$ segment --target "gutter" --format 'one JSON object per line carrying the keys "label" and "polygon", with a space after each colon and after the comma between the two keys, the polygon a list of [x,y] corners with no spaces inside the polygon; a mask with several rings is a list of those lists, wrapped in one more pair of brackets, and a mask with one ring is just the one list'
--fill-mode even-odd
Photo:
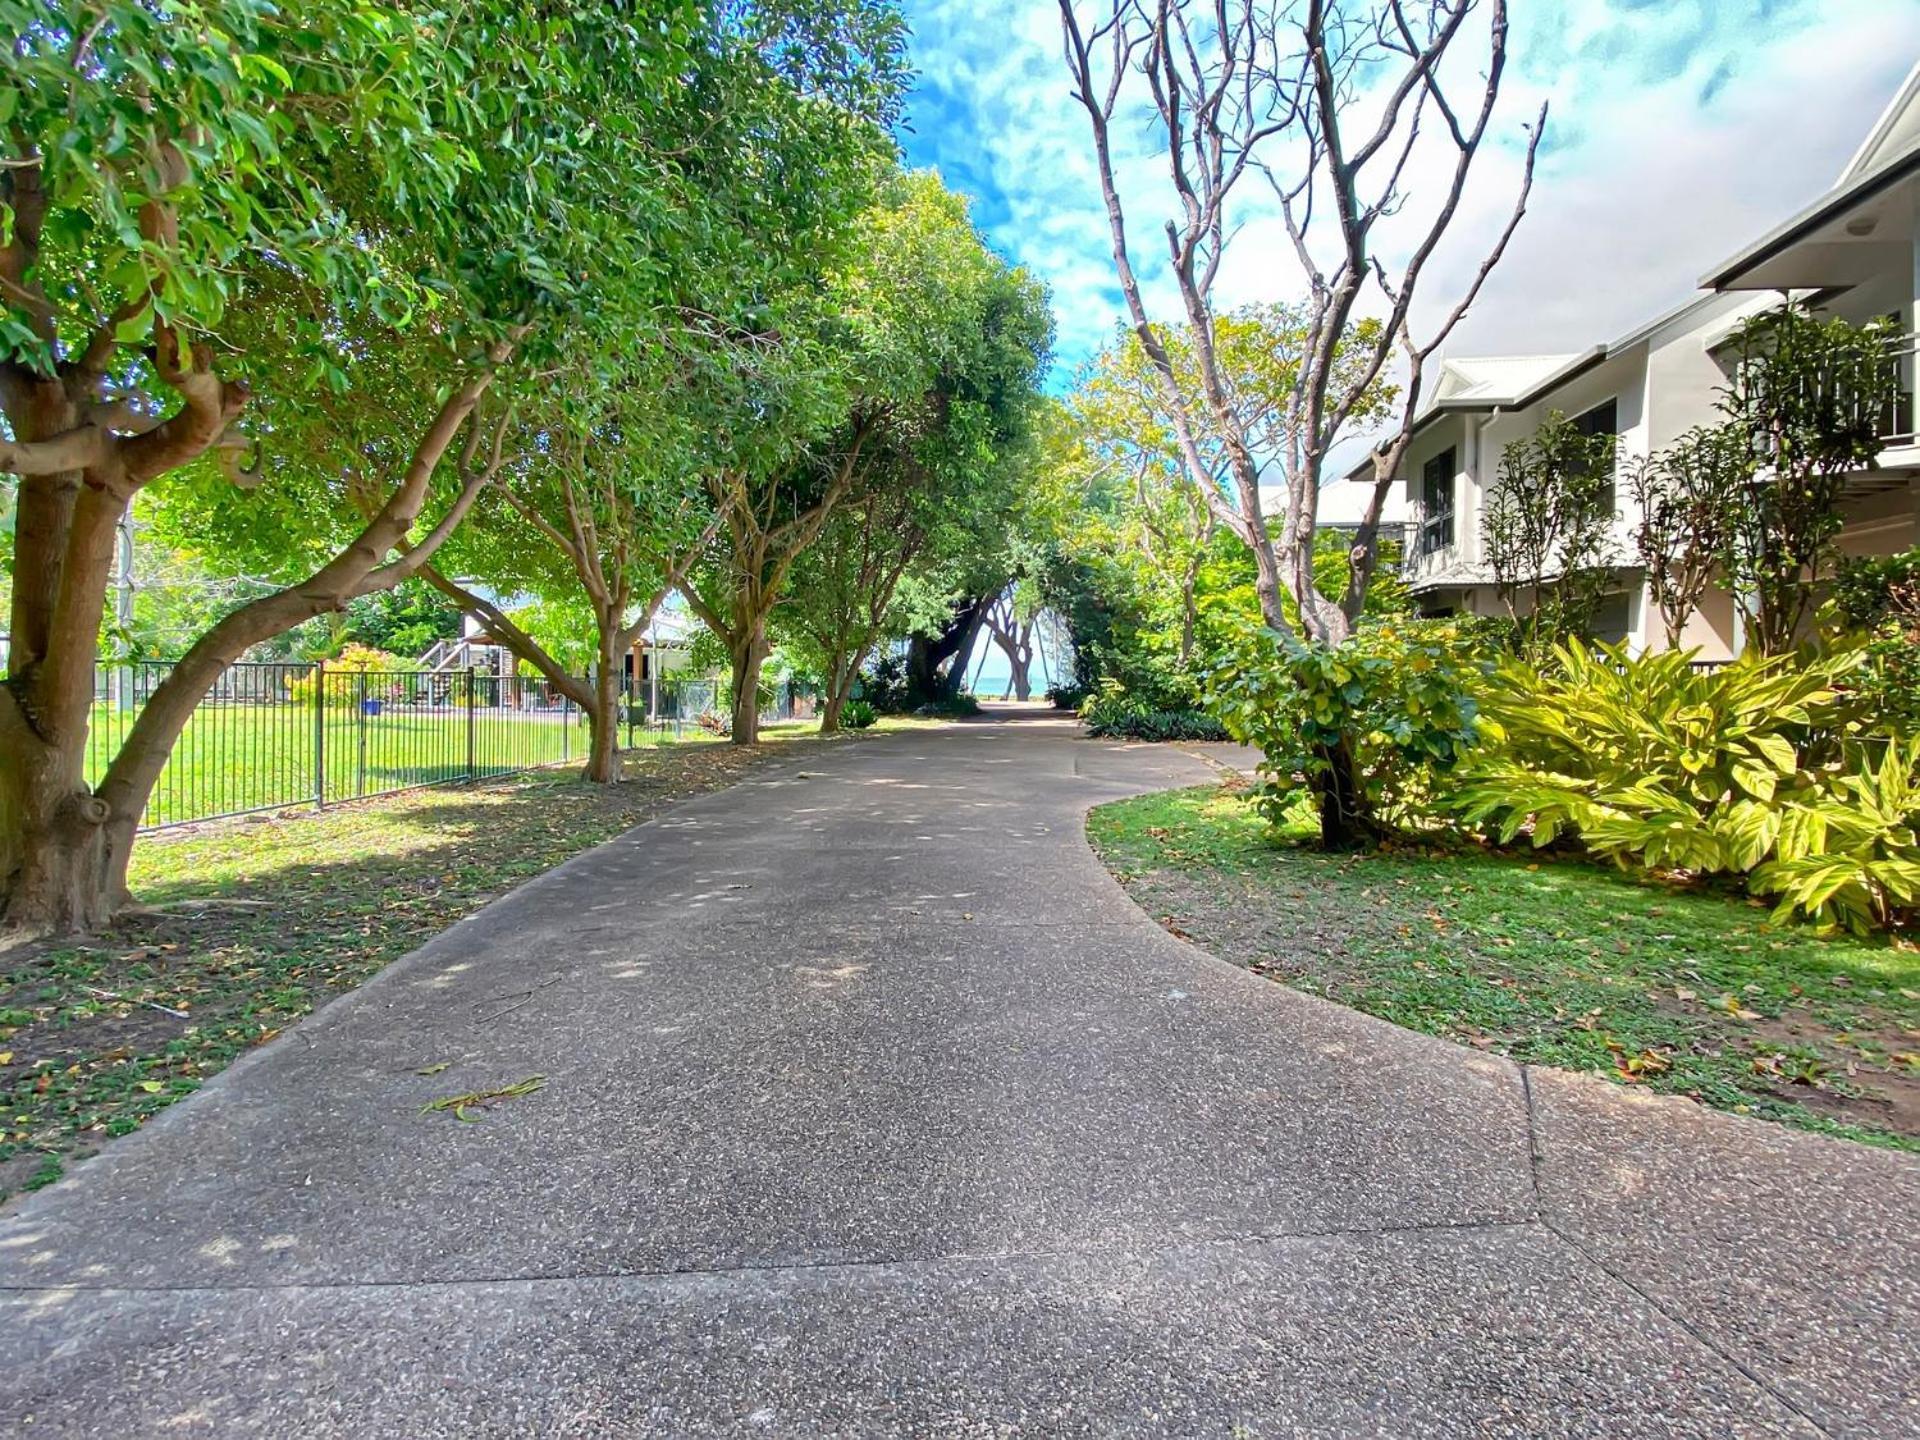
{"label": "gutter", "polygon": [[1797,218],[1789,220],[1702,278],[1699,288],[1718,291],[1741,288],[1776,288],[1764,286],[1744,287],[1733,284],[1740,276],[1770,259],[1856,205],[1877,196],[1920,168],[1920,145],[1849,188],[1830,195]]}

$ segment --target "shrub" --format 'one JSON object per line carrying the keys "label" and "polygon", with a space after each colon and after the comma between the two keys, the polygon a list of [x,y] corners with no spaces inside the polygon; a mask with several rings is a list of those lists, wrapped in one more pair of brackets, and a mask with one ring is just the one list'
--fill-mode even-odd
{"label": "shrub", "polygon": [[1823,779],[1809,798],[1788,803],[1778,821],[1771,859],[1755,867],[1748,881],[1754,893],[1777,898],[1776,920],[1798,914],[1864,931],[1872,927],[1893,928],[1911,920],[1920,895],[1920,740],[1882,744],[1877,764],[1872,758],[1874,747],[1849,746],[1844,767]]}
{"label": "shrub", "polygon": [[922,704],[913,711],[914,715],[925,718],[963,718],[981,714],[980,702],[972,694],[963,691],[947,698]]}
{"label": "shrub", "polygon": [[1878,727],[1892,734],[1920,734],[1920,546],[1892,556],[1843,560],[1832,580],[1833,616],[1845,630],[1865,637],[1864,664],[1856,679],[1864,705],[1876,718]]}
{"label": "shrub", "polygon": [[1080,715],[1089,735],[1098,738],[1121,738],[1151,741],[1224,741],[1230,738],[1225,727],[1211,715],[1196,709],[1163,709],[1141,702],[1110,681],[1080,706]]}
{"label": "shrub", "polygon": [[[325,703],[329,706],[351,706],[361,699],[360,685],[348,676],[394,674],[393,687],[412,680],[415,668],[412,662],[365,645],[350,642],[337,656],[325,661],[326,686]],[[289,681],[289,694],[293,700],[305,703],[312,701],[320,673],[317,669]],[[383,680],[368,679],[365,698],[384,699],[390,686]]]}
{"label": "shrub", "polygon": [[1206,676],[1210,705],[1232,737],[1256,745],[1263,753],[1258,801],[1271,819],[1281,820],[1305,785],[1329,767],[1328,750],[1344,745],[1351,754],[1365,805],[1375,823],[1431,823],[1429,799],[1436,777],[1451,769],[1476,740],[1476,704],[1472,690],[1487,665],[1487,642],[1452,621],[1395,620],[1365,625],[1340,647],[1314,646],[1269,630],[1247,631],[1224,651]]}
{"label": "shrub", "polygon": [[855,695],[871,705],[879,713],[901,713],[909,709],[909,690],[905,656],[886,653],[873,660],[856,680]]}
{"label": "shrub", "polygon": [[840,714],[840,723],[843,729],[857,730],[871,727],[876,721],[877,715],[873,705],[862,699],[855,698],[844,701]]}
{"label": "shrub", "polygon": [[1482,743],[1444,803],[1461,822],[1504,844],[1526,833],[1536,848],[1567,839],[1624,867],[1742,876],[1755,894],[1778,896],[1778,911],[1861,929],[1895,923],[1920,892],[1920,848],[1913,837],[1920,804],[1920,746],[1870,735],[1861,722],[1858,649],[1809,660],[1751,655],[1715,671],[1695,671],[1686,651],[1631,657],[1620,647],[1575,643],[1556,648],[1553,666],[1542,672],[1512,658],[1496,666],[1481,697]]}
{"label": "shrub", "polygon": [[1053,686],[1047,693],[1047,698],[1055,709],[1079,711],[1091,693],[1086,687],[1075,683],[1069,682]]}

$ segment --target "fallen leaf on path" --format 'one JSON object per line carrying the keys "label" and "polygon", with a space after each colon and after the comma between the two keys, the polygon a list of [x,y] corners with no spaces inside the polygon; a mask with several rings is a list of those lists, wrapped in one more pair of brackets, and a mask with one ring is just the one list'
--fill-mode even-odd
{"label": "fallen leaf on path", "polygon": [[484,1091],[475,1091],[439,1098],[422,1107],[421,1113],[450,1111],[456,1120],[468,1123],[475,1123],[479,1117],[468,1112],[488,1108],[501,1101],[526,1095],[543,1088],[545,1081],[544,1076],[534,1075],[514,1084]]}
{"label": "fallen leaf on path", "polygon": [[448,1061],[434,1063],[419,1069],[414,1073],[421,1076],[432,1076],[443,1072],[449,1068],[453,1062]]}

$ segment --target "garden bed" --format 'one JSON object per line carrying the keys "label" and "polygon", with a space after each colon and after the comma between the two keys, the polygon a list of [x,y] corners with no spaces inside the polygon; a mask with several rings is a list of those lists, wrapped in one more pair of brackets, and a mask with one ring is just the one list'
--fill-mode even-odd
{"label": "garden bed", "polygon": [[1311,827],[1269,828],[1231,785],[1148,796],[1100,807],[1089,818],[1089,838],[1133,899],[1174,933],[1257,973],[1416,1030],[1513,1057],[1687,1096],[1719,1108],[1878,1144],[1920,1151],[1920,951],[1898,941],[1864,941],[1769,925],[1766,909],[1721,892],[1677,890],[1594,865],[1467,851],[1402,850],[1333,856],[1306,845]]}

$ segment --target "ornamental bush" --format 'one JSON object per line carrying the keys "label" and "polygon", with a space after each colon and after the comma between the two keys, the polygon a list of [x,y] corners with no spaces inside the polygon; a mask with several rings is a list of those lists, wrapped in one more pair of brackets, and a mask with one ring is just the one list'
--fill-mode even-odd
{"label": "ornamental bush", "polygon": [[1201,710],[1189,708],[1159,708],[1130,695],[1115,682],[1106,681],[1098,693],[1083,701],[1079,713],[1089,735],[1098,738],[1119,738],[1152,741],[1227,741],[1230,737],[1220,721]]}
{"label": "ornamental bush", "polygon": [[1859,648],[1810,659],[1750,654],[1723,668],[1696,670],[1690,652],[1667,651],[1633,658],[1622,646],[1560,645],[1544,670],[1510,657],[1493,667],[1480,692],[1480,743],[1442,799],[1443,808],[1468,829],[1504,845],[1524,836],[1536,849],[1569,842],[1627,868],[1740,877],[1752,893],[1775,898],[1780,918],[1796,915],[1857,930],[1903,924],[1920,893],[1920,741],[1886,733],[1859,683],[1865,663]]}
{"label": "ornamental bush", "polygon": [[1356,797],[1372,829],[1432,825],[1436,818],[1432,797],[1436,784],[1475,743],[1477,704],[1474,691],[1489,663],[1489,640],[1456,622],[1394,619],[1365,624],[1340,646],[1312,645],[1268,629],[1244,631],[1221,651],[1204,676],[1209,707],[1233,738],[1257,746],[1263,754],[1257,798],[1270,817],[1279,820],[1314,776],[1330,768],[1329,751],[1343,744],[1351,749],[1362,794]]}
{"label": "ornamental bush", "polygon": [[[366,645],[348,643],[338,655],[325,661],[326,686],[325,703],[330,706],[350,706],[362,699],[361,688],[351,677],[363,675],[382,678],[368,680],[364,698],[385,700],[389,687],[402,686],[410,690],[417,671],[413,662]],[[290,681],[288,687],[292,700],[311,703],[320,671],[316,669]]]}

